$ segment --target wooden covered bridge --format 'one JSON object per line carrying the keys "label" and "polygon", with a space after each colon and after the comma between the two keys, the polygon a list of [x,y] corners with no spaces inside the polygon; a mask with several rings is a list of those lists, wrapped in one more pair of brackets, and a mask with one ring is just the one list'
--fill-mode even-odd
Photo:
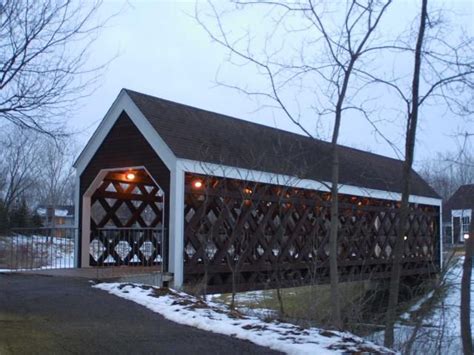
{"label": "wooden covered bridge", "polygon": [[[79,267],[123,265],[158,265],[172,273],[175,288],[185,284],[208,284],[208,291],[226,291],[235,283],[240,290],[271,287],[275,285],[290,286],[327,282],[329,274],[329,217],[330,145],[325,142],[123,89],[74,165],[77,169],[76,200],[79,247],[77,251]],[[340,226],[338,254],[341,279],[356,280],[388,277],[398,226],[398,214],[401,186],[402,163],[398,160],[342,146],[340,151]],[[409,275],[437,272],[440,262],[440,197],[413,171],[409,229],[404,242],[403,275]]]}

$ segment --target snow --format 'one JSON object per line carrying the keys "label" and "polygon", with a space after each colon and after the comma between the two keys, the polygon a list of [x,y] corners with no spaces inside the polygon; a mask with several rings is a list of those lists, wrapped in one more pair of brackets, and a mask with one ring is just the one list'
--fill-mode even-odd
{"label": "snow", "polygon": [[[64,209],[55,209],[55,216],[58,217],[71,217],[73,216],[69,214],[68,210]],[[43,208],[38,208],[37,211],[38,215],[42,216],[46,216],[47,212],[47,209]]]}
{"label": "snow", "polygon": [[10,262],[10,268],[6,268],[0,269],[0,272],[49,269],[66,268],[70,268],[74,267],[74,241],[69,238],[34,235],[30,236],[20,235],[6,237],[0,238],[0,251],[6,250],[6,256],[14,255],[18,259]]}
{"label": "snow", "polygon": [[[460,334],[460,302],[461,298],[460,291],[461,283],[463,258],[459,258],[456,263],[446,274],[446,280],[448,288],[445,296],[426,318],[425,316],[416,334],[414,331],[416,328],[413,324],[412,315],[418,311],[426,301],[430,300],[434,293],[430,292],[418,302],[406,313],[402,315],[400,323],[397,326],[395,331],[396,349],[402,350],[404,343],[414,335],[415,337],[413,348],[413,353],[423,353],[460,354],[463,352]],[[383,332],[378,332],[366,338],[377,343],[383,343]],[[474,287],[472,287],[474,280],[474,272],[471,281],[471,319],[474,319]]]}
{"label": "snow", "polygon": [[304,328],[291,324],[274,321],[270,322],[265,322],[257,317],[243,315],[237,311],[231,311],[225,305],[211,301],[207,302],[185,293],[169,289],[128,283],[101,283],[92,287],[103,290],[120,297],[140,304],[174,322],[212,332],[231,336],[289,354],[335,354],[359,352],[380,353],[394,353],[389,350],[347,332],[329,331],[317,328]]}

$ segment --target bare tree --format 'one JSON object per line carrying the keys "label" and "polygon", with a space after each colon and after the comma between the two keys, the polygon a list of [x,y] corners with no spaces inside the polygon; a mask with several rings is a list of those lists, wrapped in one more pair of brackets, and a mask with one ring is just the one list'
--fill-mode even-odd
{"label": "bare tree", "polygon": [[9,211],[13,204],[21,198],[25,197],[37,183],[40,171],[39,158],[39,141],[37,135],[33,134],[29,134],[22,129],[17,127],[13,127],[3,133],[5,133],[0,139],[0,163],[4,176],[3,188],[0,192],[6,210]]}
{"label": "bare tree", "polygon": [[[460,315],[461,335],[464,354],[473,354],[473,341],[471,327],[471,293],[472,273],[474,254],[474,217],[471,213],[471,218],[469,232],[466,239],[465,236],[465,253],[461,283],[461,296]],[[467,166],[468,172],[463,177],[469,182],[474,181],[474,167],[470,147],[470,138],[474,137],[474,134],[467,132],[461,135],[463,139],[463,143],[457,155],[451,162],[459,167],[464,171]],[[474,210],[474,201],[472,201],[471,208],[471,212]]]}
{"label": "bare tree", "polygon": [[474,152],[472,147],[472,143],[468,139],[470,136],[469,131],[455,136],[458,146],[456,150],[438,154],[435,159],[426,160],[422,162],[419,171],[423,177],[445,201],[450,198],[455,191],[462,185],[474,183]]}
{"label": "bare tree", "polygon": [[[420,11],[418,28],[416,32],[416,42],[414,49],[405,43],[397,48],[412,54],[414,62],[410,85],[403,85],[394,78],[382,80],[365,71],[365,74],[376,82],[382,82],[392,88],[401,99],[406,110],[405,114],[407,118],[405,140],[405,155],[403,164],[402,189],[398,234],[395,244],[389,294],[389,300],[386,317],[385,346],[392,347],[394,342],[394,327],[398,302],[404,245],[404,238],[407,233],[407,224],[410,212],[409,200],[411,185],[411,180],[416,138],[420,109],[429,100],[442,100],[454,112],[458,114],[464,114],[472,112],[469,101],[463,101],[462,91],[473,87],[474,63],[470,52],[473,40],[469,38],[454,46],[445,39],[440,32],[435,32],[437,21],[434,17],[436,13],[428,11],[428,0],[423,0]],[[390,46],[394,49],[398,46]]]}
{"label": "bare tree", "polygon": [[95,19],[94,15],[101,4],[100,0],[88,2],[68,0],[50,1],[4,0],[0,5],[0,125],[7,121],[21,127],[54,136],[64,134],[64,120],[75,101],[89,93],[102,66],[91,68],[87,67],[88,50],[98,31],[104,23]]}
{"label": "bare tree", "polygon": [[336,16],[332,16],[340,4],[318,3],[310,0],[297,2],[254,0],[256,1],[234,1],[238,9],[253,8],[259,6],[267,10],[267,15],[275,18],[272,27],[260,42],[248,31],[240,36],[224,29],[224,13],[219,13],[214,5],[210,2],[211,16],[215,23],[215,29],[205,22],[201,13],[196,8],[196,19],[213,40],[225,48],[229,53],[230,62],[239,65],[252,65],[266,80],[269,88],[262,90],[254,90],[242,85],[221,84],[237,90],[242,93],[266,101],[264,105],[278,109],[307,136],[315,137],[313,130],[307,128],[301,120],[302,113],[297,94],[289,96],[288,91],[299,92],[301,88],[309,86],[315,101],[308,103],[315,127],[320,118],[329,115],[333,118],[331,141],[332,150],[331,195],[330,262],[331,297],[332,301],[332,323],[337,329],[342,327],[338,287],[338,255],[337,240],[339,224],[338,211],[339,167],[338,141],[343,115],[348,109],[368,116],[361,104],[353,101],[359,89],[356,79],[359,72],[371,60],[378,49],[376,30],[391,1],[348,1],[343,11]]}
{"label": "bare tree", "polygon": [[36,186],[38,198],[40,202],[54,207],[61,204],[66,204],[71,202],[71,190],[73,190],[73,184],[74,170],[72,166],[74,150],[74,142],[71,136],[66,140],[56,140],[48,139],[43,141],[43,145],[39,152],[40,171],[42,176],[41,183]]}

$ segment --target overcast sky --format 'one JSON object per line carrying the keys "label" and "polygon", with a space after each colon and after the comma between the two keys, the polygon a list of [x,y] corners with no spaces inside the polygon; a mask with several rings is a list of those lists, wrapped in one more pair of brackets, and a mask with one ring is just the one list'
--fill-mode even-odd
{"label": "overcast sky", "polygon": [[[79,132],[79,144],[82,148],[122,88],[127,88],[171,100],[244,119],[297,132],[297,128],[279,113],[266,110],[256,111],[258,105],[247,97],[227,88],[217,86],[215,82],[216,74],[220,67],[220,78],[229,82],[246,81],[254,83],[257,79],[244,69],[226,67],[222,70],[226,60],[226,52],[211,40],[192,16],[194,12],[194,1],[130,1],[126,3],[118,1],[105,1],[101,9],[101,17],[120,11],[102,31],[92,50],[91,63],[101,63],[117,55],[105,72],[96,91],[82,102],[82,106],[76,111],[71,113],[70,123],[74,130]],[[432,157],[435,153],[456,149],[456,142],[452,135],[459,131],[474,130],[473,121],[467,122],[455,118],[440,107],[433,107],[422,117],[416,156],[418,161]],[[393,157],[395,152],[385,143],[376,137],[367,123],[360,120],[344,119],[339,143]],[[441,3],[456,12],[456,21],[472,34],[474,20],[473,16],[474,0],[454,0]],[[399,2],[389,14],[389,21],[399,22],[409,18],[407,10],[415,1]],[[399,123],[383,123],[383,131],[402,148],[403,126]],[[248,24],[248,18],[237,19],[230,25]]]}

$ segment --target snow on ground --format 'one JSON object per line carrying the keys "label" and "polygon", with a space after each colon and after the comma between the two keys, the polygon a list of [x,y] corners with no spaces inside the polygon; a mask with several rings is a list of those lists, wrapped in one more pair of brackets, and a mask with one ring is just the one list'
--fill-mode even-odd
{"label": "snow on ground", "polygon": [[[424,353],[429,354],[462,354],[462,347],[460,325],[460,302],[461,298],[460,294],[463,258],[459,258],[454,266],[447,273],[446,278],[448,290],[445,296],[429,315],[423,319],[418,328],[414,323],[413,315],[420,310],[424,303],[430,299],[434,294],[431,292],[414,305],[409,311],[401,316],[401,321],[397,326],[395,332],[396,348],[403,352],[403,347],[410,337],[414,337],[413,353],[420,354]],[[378,332],[366,338],[377,343],[383,343],[383,332]],[[471,319],[474,319],[474,288],[472,285],[474,282],[474,272],[471,281]]]}
{"label": "snow on ground", "polygon": [[126,283],[101,283],[94,286],[94,287],[142,305],[172,321],[204,330],[231,336],[290,354],[324,354],[357,353],[361,352],[372,353],[394,353],[387,349],[346,332],[329,331],[316,328],[304,328],[291,324],[274,321],[270,322],[265,322],[256,317],[243,315],[237,311],[231,311],[226,305],[200,299],[182,292],[164,288],[157,288],[143,285]]}
{"label": "snow on ground", "polygon": [[70,268],[74,267],[74,241],[70,238],[35,235],[30,236],[20,235],[14,235],[16,236],[0,237],[0,264],[3,268],[0,269],[2,272],[28,270],[55,269],[60,268]]}

